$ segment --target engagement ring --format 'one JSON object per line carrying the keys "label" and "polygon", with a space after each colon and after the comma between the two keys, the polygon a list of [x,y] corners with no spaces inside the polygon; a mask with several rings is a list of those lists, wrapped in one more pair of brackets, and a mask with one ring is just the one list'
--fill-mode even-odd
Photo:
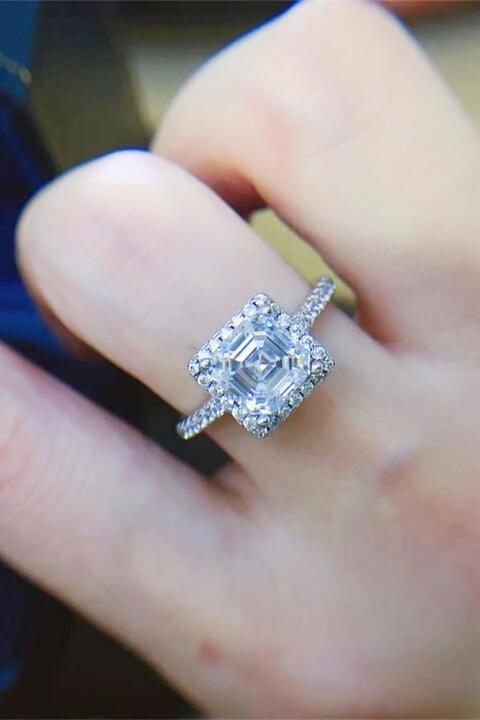
{"label": "engagement ring", "polygon": [[241,426],[258,438],[265,437],[278,427],[328,375],[334,367],[334,359],[308,331],[329,302],[335,290],[335,283],[329,277],[322,277],[312,290],[305,302],[295,314],[289,314],[277,303],[264,293],[259,293],[249,300],[238,313],[197,352],[188,365],[189,373],[211,396],[200,409],[177,423],[177,432],[185,439],[192,438],[224,414],[229,412]]}

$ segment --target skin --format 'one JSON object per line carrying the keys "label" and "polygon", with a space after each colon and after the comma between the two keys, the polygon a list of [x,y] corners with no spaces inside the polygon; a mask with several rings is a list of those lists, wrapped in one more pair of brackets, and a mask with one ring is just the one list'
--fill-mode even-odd
{"label": "skin", "polygon": [[313,329],[336,358],[336,372],[270,439],[257,441],[226,417],[212,427],[211,436],[233,459],[211,482],[3,347],[0,351],[0,549],[4,559],[128,644],[207,712],[226,717],[478,717],[480,708],[480,500],[478,428],[480,417],[480,245],[480,146],[477,131],[408,36],[383,9],[349,0],[341,3],[305,2],[217,56],[188,83],[170,110],[148,153],[124,152],[87,164],[56,181],[29,204],[20,224],[18,254],[23,274],[41,304],[76,338],[132,373],[182,412],[191,412],[205,396],[184,370],[190,356],[249,296],[262,289],[291,310],[302,301],[306,283],[241,219],[253,208],[268,204],[312,244],[353,287],[359,299],[359,324],[330,307]]}

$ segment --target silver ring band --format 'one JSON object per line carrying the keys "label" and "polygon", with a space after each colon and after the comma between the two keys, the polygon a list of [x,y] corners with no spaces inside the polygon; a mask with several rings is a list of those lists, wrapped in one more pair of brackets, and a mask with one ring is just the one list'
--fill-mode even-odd
{"label": "silver ring band", "polygon": [[199,434],[227,411],[226,406],[221,398],[210,398],[197,410],[190,415],[179,421],[176,426],[177,433],[184,439],[189,439]]}

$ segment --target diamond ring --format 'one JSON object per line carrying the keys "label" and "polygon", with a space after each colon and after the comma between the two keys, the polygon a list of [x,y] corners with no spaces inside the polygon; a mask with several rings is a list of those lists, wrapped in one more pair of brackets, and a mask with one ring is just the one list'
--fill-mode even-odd
{"label": "diamond ring", "polygon": [[327,376],[334,367],[334,359],[308,331],[333,296],[336,284],[328,277],[322,277],[314,287],[300,309],[291,316],[266,294],[260,293],[249,300],[238,313],[197,352],[188,365],[189,373],[211,396],[199,410],[177,422],[177,432],[184,439],[192,438],[224,414],[229,413],[249,432],[259,438],[265,437],[278,427]]}

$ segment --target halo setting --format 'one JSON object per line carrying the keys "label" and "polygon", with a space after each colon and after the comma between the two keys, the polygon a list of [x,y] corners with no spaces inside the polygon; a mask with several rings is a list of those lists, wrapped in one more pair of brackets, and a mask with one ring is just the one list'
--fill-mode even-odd
{"label": "halo setting", "polygon": [[213,397],[200,410],[177,423],[177,430],[183,438],[191,438],[227,411],[249,432],[259,438],[266,437],[324,380],[334,367],[334,360],[321,344],[309,334],[308,328],[327,303],[334,291],[335,286],[329,278],[322,278],[298,313],[290,315],[266,294],[260,292],[247,302],[239,312],[196,353],[189,363],[189,373]]}

